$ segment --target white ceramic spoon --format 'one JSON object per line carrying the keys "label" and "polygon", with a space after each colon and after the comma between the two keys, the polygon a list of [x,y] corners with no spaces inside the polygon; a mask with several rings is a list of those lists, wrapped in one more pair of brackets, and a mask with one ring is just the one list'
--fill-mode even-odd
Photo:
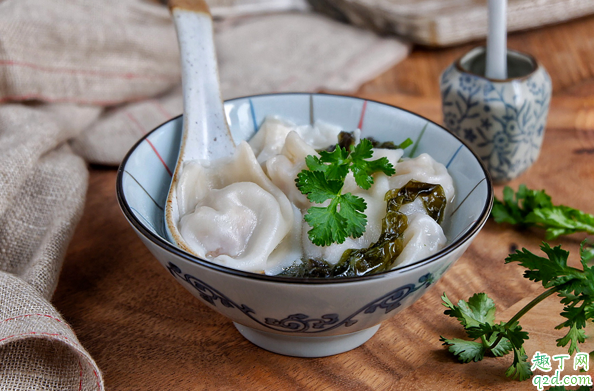
{"label": "white ceramic spoon", "polygon": [[180,218],[177,191],[177,186],[183,163],[192,160],[212,161],[233,154],[235,147],[227,125],[219,87],[219,81],[213,35],[213,22],[206,3],[202,0],[169,0],[169,6],[177,32],[180,50],[184,104],[183,134],[178,158],[167,199],[165,210],[166,229],[170,239],[185,251],[193,253],[180,234],[178,224]]}

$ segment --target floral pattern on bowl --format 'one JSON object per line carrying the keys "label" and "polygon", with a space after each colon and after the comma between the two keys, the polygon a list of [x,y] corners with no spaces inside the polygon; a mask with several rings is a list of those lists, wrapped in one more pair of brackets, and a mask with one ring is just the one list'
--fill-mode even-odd
{"label": "floral pattern on bowl", "polygon": [[318,120],[334,124],[346,130],[361,129],[363,136],[371,136],[380,141],[400,142],[409,136],[415,143],[406,154],[408,158],[428,153],[448,168],[457,192],[443,227],[448,241],[445,248],[431,256],[408,265],[374,275],[330,280],[294,278],[251,273],[228,268],[188,254],[171,243],[165,234],[163,212],[173,167],[177,159],[182,131],[183,117],[172,119],[145,136],[134,146],[124,160],[118,172],[117,187],[118,200],[124,214],[142,241],[170,275],[203,303],[231,320],[240,333],[253,343],[265,349],[282,354],[305,357],[319,357],[340,353],[357,347],[373,336],[380,324],[411,305],[430,289],[468,247],[487,220],[492,206],[492,186],[488,175],[474,154],[456,137],[442,127],[424,118],[396,107],[357,98],[320,94],[271,94],[234,99],[225,102],[225,115],[235,141],[250,139],[267,116],[277,115],[298,125],[310,124]]}

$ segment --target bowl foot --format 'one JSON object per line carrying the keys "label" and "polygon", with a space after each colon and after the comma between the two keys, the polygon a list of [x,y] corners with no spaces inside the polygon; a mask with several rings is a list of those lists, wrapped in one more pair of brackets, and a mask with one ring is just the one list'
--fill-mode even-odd
{"label": "bowl foot", "polygon": [[267,332],[244,326],[234,322],[235,326],[244,337],[254,344],[266,350],[283,355],[299,357],[321,357],[333,355],[345,352],[360,346],[368,340],[376,333],[380,326],[378,325],[356,332],[348,334],[332,336],[293,336]]}

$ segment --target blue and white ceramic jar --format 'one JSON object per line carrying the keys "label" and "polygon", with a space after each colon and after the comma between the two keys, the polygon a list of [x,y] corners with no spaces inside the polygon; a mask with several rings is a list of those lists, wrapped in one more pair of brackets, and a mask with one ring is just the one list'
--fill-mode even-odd
{"label": "blue and white ceramic jar", "polygon": [[543,139],[552,89],[551,80],[547,72],[532,56],[516,51],[508,50],[507,57],[508,79],[498,80],[485,77],[485,67],[486,51],[484,47],[479,47],[472,50],[455,62],[442,73],[440,82],[444,123],[449,130],[458,136],[480,157],[496,183],[506,182],[520,175],[534,163],[538,157]]}

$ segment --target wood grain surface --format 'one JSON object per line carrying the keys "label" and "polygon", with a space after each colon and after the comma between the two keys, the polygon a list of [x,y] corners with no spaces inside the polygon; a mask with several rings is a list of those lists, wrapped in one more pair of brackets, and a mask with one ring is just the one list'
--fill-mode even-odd
{"label": "wood grain surface", "polygon": [[[522,231],[489,221],[465,254],[437,284],[412,306],[383,324],[377,334],[361,347],[336,356],[313,359],[286,357],[265,351],[244,340],[227,319],[193,297],[162,268],[138,239],[120,212],[115,196],[115,169],[92,167],[85,213],[68,251],[54,302],[102,370],[108,390],[489,390],[536,390],[529,381],[522,383],[506,379],[504,373],[512,359],[511,355],[496,359],[488,357],[479,363],[459,364],[441,344],[438,336],[464,337],[455,320],[444,316],[439,296],[445,291],[452,300],[466,299],[475,292],[487,292],[497,303],[497,320],[507,320],[524,304],[543,290],[522,277],[523,269],[515,265],[504,265],[503,261],[510,251],[522,246],[536,253],[545,233],[537,229]],[[535,166],[509,185],[515,188],[522,182],[533,188],[544,188],[552,195],[553,200],[594,214],[594,19],[590,17],[565,24],[510,36],[509,47],[534,54],[548,70],[553,80],[554,94],[541,155]],[[474,45],[468,45],[444,50],[415,49],[409,58],[361,88],[357,95],[394,104],[441,122],[438,76],[446,66]],[[521,324],[531,333],[526,349],[530,358],[536,350],[552,354],[564,352],[554,344],[564,333],[553,328],[560,322],[558,298],[552,296],[523,318]],[[579,243],[586,235],[576,234],[551,242],[571,251],[571,262],[577,262]],[[594,350],[594,339],[581,346],[587,351]],[[496,187],[496,195],[501,196],[502,187]]]}

